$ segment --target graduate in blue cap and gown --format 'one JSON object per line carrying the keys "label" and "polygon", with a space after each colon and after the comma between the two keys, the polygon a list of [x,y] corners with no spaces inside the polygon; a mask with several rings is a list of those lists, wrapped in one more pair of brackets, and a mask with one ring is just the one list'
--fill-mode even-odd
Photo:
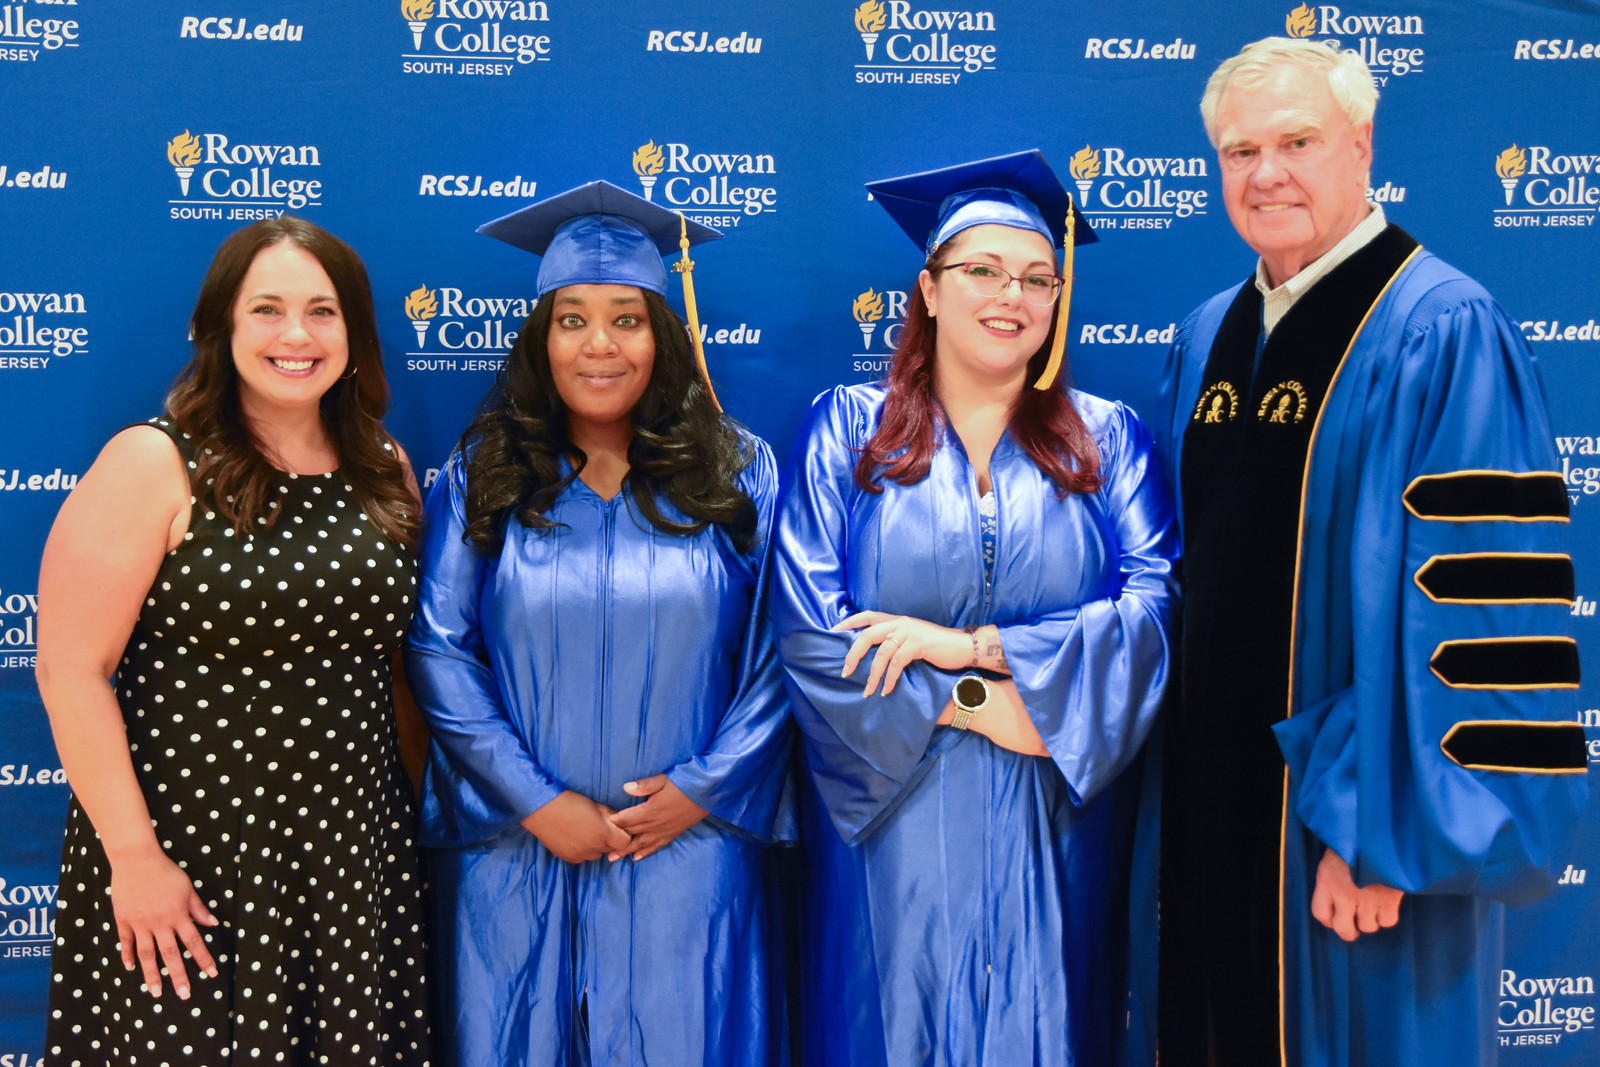
{"label": "graduate in blue cap and gown", "polygon": [[1149,433],[1128,408],[1068,388],[1059,381],[1074,244],[1094,239],[1059,182],[1036,150],[868,185],[869,190],[929,257],[910,297],[903,336],[884,383],[836,387],[817,398],[795,448],[775,535],[773,596],[778,645],[810,769],[801,827],[810,876],[803,920],[803,1047],[807,1063],[859,1067],[1111,1064],[1125,1009],[1124,959],[1130,839],[1140,786],[1134,765],[1168,682],[1178,548],[1174,512]]}
{"label": "graduate in blue cap and gown", "polygon": [[605,182],[594,182],[485,225],[481,231],[542,256],[536,303],[488,399],[439,477],[425,506],[420,604],[407,649],[407,676],[433,731],[419,841],[433,850],[438,1047],[445,1063],[489,1067],[573,1067],[577,1065],[748,1065],[780,1062],[782,965],[769,957],[763,847],[775,836],[792,732],[765,607],[767,549],[778,478],[769,447],[721,414],[686,326],[668,306],[662,255],[719,235]]}

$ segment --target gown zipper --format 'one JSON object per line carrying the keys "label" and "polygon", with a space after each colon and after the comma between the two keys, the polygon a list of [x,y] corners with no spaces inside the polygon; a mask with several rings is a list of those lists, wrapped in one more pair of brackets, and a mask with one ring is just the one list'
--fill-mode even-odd
{"label": "gown zipper", "polygon": [[[993,843],[990,831],[993,815],[994,759],[987,752],[985,762],[990,775],[985,792],[982,825],[982,882],[984,889],[980,934],[982,941],[980,946],[984,963],[983,1003],[979,1007],[986,1019],[993,973],[992,948],[994,943],[993,916],[989,901],[997,899],[992,890],[993,867],[991,854]],[[968,455],[969,487],[975,525],[978,572],[981,594],[977,625],[988,625],[992,586],[984,556],[982,500],[976,469]],[[991,453],[990,476],[997,516],[995,546],[996,566],[999,558],[998,515],[999,495],[993,469],[993,457]]]}
{"label": "gown zipper", "polygon": [[[599,673],[599,688],[596,712],[596,771],[592,786],[592,796],[601,797],[607,768],[605,741],[605,729],[609,711],[612,580],[614,556],[614,519],[619,492],[614,498],[601,502],[602,532],[600,550],[601,563],[596,601],[600,634],[598,661]],[[592,977],[590,972],[598,939],[594,921],[595,901],[592,896],[582,924],[587,944],[582,990],[579,1001],[584,1024],[584,1040],[592,1043],[593,1027],[589,995]],[[591,894],[600,894],[599,882],[606,872],[602,869],[598,872],[586,871],[584,879]]]}
{"label": "gown zipper", "polygon": [[598,667],[600,672],[599,705],[597,712],[597,736],[599,747],[594,795],[598,797],[602,796],[607,768],[605,738],[610,698],[610,663],[609,656],[612,633],[612,579],[614,559],[614,521],[618,496],[602,502],[602,564],[597,603],[601,633]]}

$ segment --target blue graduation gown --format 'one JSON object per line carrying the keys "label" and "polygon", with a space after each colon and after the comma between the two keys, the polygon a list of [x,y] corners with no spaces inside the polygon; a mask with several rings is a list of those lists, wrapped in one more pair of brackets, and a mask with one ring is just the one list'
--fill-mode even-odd
{"label": "blue graduation gown", "polygon": [[[500,554],[486,558],[463,541],[465,468],[457,453],[430,493],[425,512],[420,605],[407,648],[408,678],[432,730],[419,842],[433,849],[435,985],[441,1000],[436,1025],[443,1062],[478,1067],[569,1067],[580,1064],[747,1065],[779,1062],[782,966],[768,957],[763,845],[774,834],[792,734],[765,607],[766,558],[777,484],[775,463],[765,442],[748,438],[752,461],[740,479],[761,515],[756,549],[742,556],[715,525],[690,538],[658,532],[634,508],[629,488],[607,502],[576,479],[546,514],[561,526],[540,534],[511,521]],[[520,820],[569,788],[620,811],[634,803],[623,783],[663,772],[710,816],[643,861],[565,863],[519,826]],[[663,501],[668,517],[685,518]]]}
{"label": "blue graduation gown", "polygon": [[[1374,305],[1327,394],[1306,464],[1288,717],[1274,728],[1289,771],[1281,885],[1281,1026],[1286,1065],[1492,1065],[1503,908],[1541,896],[1554,882],[1549,870],[1587,797],[1582,774],[1463,766],[1444,751],[1452,728],[1463,723],[1509,722],[1537,747],[1561,733],[1518,723],[1572,721],[1574,689],[1461,688],[1446,684],[1433,663],[1442,642],[1568,634],[1569,608],[1559,603],[1464,603],[1432,599],[1416,575],[1432,557],[1482,553],[1562,553],[1566,543],[1566,521],[1457,521],[1423,517],[1407,505],[1407,491],[1418,478],[1476,471],[1519,473],[1555,470],[1557,463],[1531,359],[1517,329],[1479,285],[1427,252],[1418,252]],[[1348,861],[1358,885],[1383,884],[1406,892],[1398,926],[1345,943],[1309,913],[1316,868],[1327,846]],[[1239,286],[1208,301],[1184,323],[1169,360],[1161,425],[1176,466],[1216,332]]]}
{"label": "blue graduation gown", "polygon": [[[1149,434],[1128,409],[1089,396],[1071,394],[1099,447],[1103,489],[1063,497],[1007,433],[990,459],[999,527],[992,591],[986,596],[975,475],[957,436],[944,433],[926,479],[910,487],[886,480],[882,494],[863,493],[852,481],[853,467],[881,412],[881,385],[836,387],[817,399],[796,447],[775,537],[773,598],[779,651],[803,736],[811,790],[801,826],[810,875],[803,924],[803,1050],[809,1064],[861,1067],[1104,1063],[1123,1018],[1122,958],[1129,841],[1138,785],[1129,768],[1151,725],[1165,684],[1174,604],[1175,516]],[[934,726],[959,675],[916,660],[891,695],[861,698],[868,662],[849,679],[839,674],[853,635],[828,631],[839,619],[864,608],[909,615],[947,626],[996,623],[1019,691],[1051,755],[1033,758],[1005,750],[975,733]]]}

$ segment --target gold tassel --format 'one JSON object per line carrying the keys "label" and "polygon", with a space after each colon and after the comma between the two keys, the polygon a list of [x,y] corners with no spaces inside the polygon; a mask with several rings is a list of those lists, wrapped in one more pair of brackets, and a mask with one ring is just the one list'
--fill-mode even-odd
{"label": "gold tassel", "polygon": [[697,365],[709,394],[719,413],[723,410],[714,390],[704,352],[692,278],[693,263],[689,254],[690,243],[687,236],[686,218],[680,210],[680,237],[681,259],[672,268],[682,276],[686,313]]}
{"label": "gold tassel", "polygon": [[1046,367],[1040,377],[1034,384],[1034,389],[1047,390],[1052,387],[1058,374],[1063,357],[1067,334],[1068,312],[1072,290],[1075,237],[1075,217],[1069,192],[1064,243],[1063,280],[1055,326],[1055,331]]}

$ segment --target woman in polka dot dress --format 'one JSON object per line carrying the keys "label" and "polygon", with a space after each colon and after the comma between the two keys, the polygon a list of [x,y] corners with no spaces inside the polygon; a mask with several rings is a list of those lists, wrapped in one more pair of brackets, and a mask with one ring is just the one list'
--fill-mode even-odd
{"label": "woman in polka dot dress", "polygon": [[46,1045],[52,1065],[426,1064],[428,1048],[419,880],[410,835],[414,815],[391,703],[391,660],[414,610],[417,491],[404,457],[375,420],[388,401],[367,274],[352,249],[310,223],[287,217],[250,226],[224,242],[206,277],[192,322],[197,353],[168,397],[168,416],[117,434],[65,502],[45,548],[40,580],[39,684],[73,794],[64,851]]}

